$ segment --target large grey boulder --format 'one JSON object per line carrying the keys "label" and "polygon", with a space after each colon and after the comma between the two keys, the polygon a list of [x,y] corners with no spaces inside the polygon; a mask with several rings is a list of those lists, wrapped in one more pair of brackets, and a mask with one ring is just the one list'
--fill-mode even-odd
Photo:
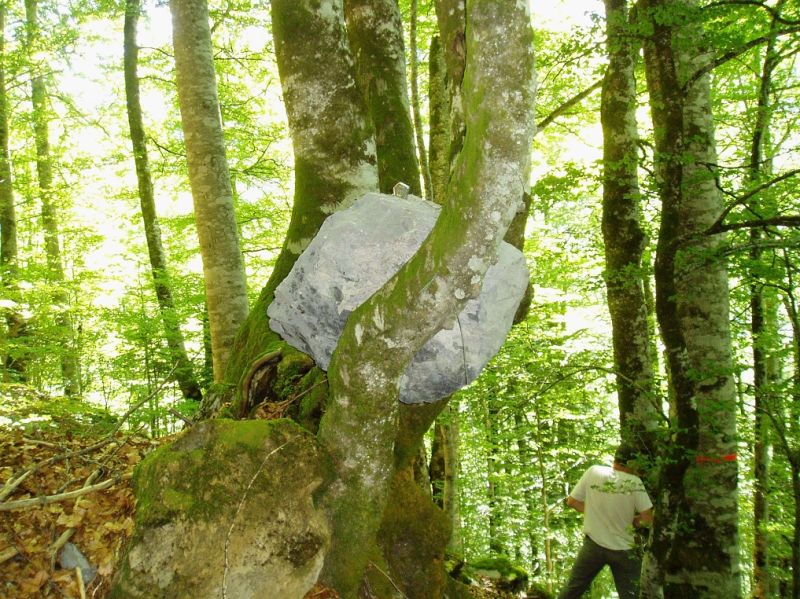
{"label": "large grey boulder", "polygon": [[[406,199],[375,193],[362,197],[352,206],[329,217],[309,246],[299,258],[287,278],[277,287],[274,299],[269,307],[270,327],[291,345],[312,356],[320,368],[326,369],[349,314],[377,290],[414,254],[433,227],[441,208],[435,204],[412,197]],[[433,402],[452,393],[475,379],[483,367],[497,352],[507,336],[516,310],[527,286],[529,277],[523,253],[505,242],[500,247],[498,261],[487,271],[480,297],[469,301],[451,328],[440,331],[415,356],[401,380],[400,401],[407,403]]]}
{"label": "large grey boulder", "polygon": [[312,435],[289,420],[230,421],[221,419],[204,421],[192,427],[176,441],[150,454],[136,469],[133,482],[137,498],[136,529],[111,590],[110,599],[189,599],[225,597],[233,599],[301,599],[316,582],[330,543],[330,530],[325,516],[313,505],[313,492],[333,475],[329,460]]}

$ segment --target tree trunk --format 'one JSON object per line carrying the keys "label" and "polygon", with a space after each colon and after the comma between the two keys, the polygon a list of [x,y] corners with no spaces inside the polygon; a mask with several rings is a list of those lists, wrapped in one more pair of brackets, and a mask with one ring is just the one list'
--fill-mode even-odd
{"label": "tree trunk", "polygon": [[420,169],[422,175],[424,191],[424,197],[429,200],[435,201],[432,195],[431,176],[424,138],[424,127],[421,116],[419,86],[418,49],[417,38],[418,0],[411,0],[410,12],[409,39],[411,103]]}
{"label": "tree trunk", "polygon": [[266,312],[277,286],[288,274],[297,258],[306,248],[328,215],[351,205],[361,195],[378,189],[377,163],[374,140],[364,100],[355,82],[355,69],[345,32],[342,0],[320,5],[310,0],[272,0],[271,5],[272,27],[277,61],[294,152],[295,186],[292,213],[285,241],[269,279],[236,338],[225,378],[231,391],[208,394],[201,409],[203,415],[213,414],[224,402],[231,401],[236,405],[248,400],[242,397],[239,383],[280,338],[269,329]]}
{"label": "tree trunk", "polygon": [[152,274],[157,299],[164,326],[164,332],[174,370],[174,376],[185,399],[200,400],[202,396],[200,388],[194,377],[192,364],[186,352],[184,341],[174,303],[155,205],[154,192],[150,171],[140,98],[138,70],[137,24],[141,6],[141,0],[127,0],[124,27],[124,66],[127,112],[137,177],[140,203]]}
{"label": "tree trunk", "polygon": [[637,52],[629,32],[627,0],[606,0],[607,46],[609,62],[603,82],[601,106],[604,145],[603,210],[602,225],[606,262],[605,277],[609,310],[612,324],[612,337],[622,439],[632,443],[644,453],[652,455],[655,449],[654,430],[657,426],[660,413],[652,369],[650,331],[643,283],[644,279],[642,255],[646,241],[641,224],[640,194],[638,180],[638,137],[636,119],[636,85],[634,73]]}
{"label": "tree trunk", "polygon": [[441,203],[445,197],[450,171],[450,101],[447,83],[447,74],[444,50],[441,45],[439,36],[435,36],[431,41],[429,53],[429,166],[431,181],[432,199],[437,203]]}
{"label": "tree trunk", "polygon": [[209,314],[215,382],[221,381],[235,335],[249,312],[244,267],[240,249],[218,99],[207,4],[205,0],[170,0],[172,19],[178,97],[198,234],[203,265],[205,288]]}
{"label": "tree trunk", "polygon": [[533,79],[532,41],[527,4],[508,1],[470,4],[466,45],[468,50],[464,92],[467,133],[440,218],[419,251],[375,294],[351,314],[332,359],[328,374],[332,397],[320,425],[319,438],[331,454],[339,478],[323,500],[331,516],[333,540],[321,576],[347,599],[356,596],[368,559],[363,550],[375,536],[385,504],[393,464],[392,449],[398,428],[398,381],[409,361],[426,340],[451,321],[469,297],[477,295],[484,275],[528,185],[528,162],[532,137]]}
{"label": "tree trunk", "polygon": [[[1,4],[0,9],[0,278],[6,297],[15,294],[17,287],[16,283],[18,271],[17,224],[12,181],[12,174],[9,150],[9,114],[5,72],[6,51],[5,46],[5,38],[6,4]],[[29,350],[24,345],[27,332],[27,324],[21,313],[15,309],[7,308],[5,318],[7,327],[8,353],[4,358],[5,379],[25,382]]]}
{"label": "tree trunk", "polygon": [[663,575],[665,597],[706,597],[735,598],[741,596],[737,519],[736,400],[733,382],[729,324],[727,275],[724,263],[715,254],[724,239],[704,234],[722,211],[722,202],[711,170],[716,163],[708,76],[693,77],[699,67],[711,58],[702,52],[701,16],[692,3],[681,0],[648,0],[642,7],[651,21],[652,35],[645,43],[645,63],[656,141],[656,158],[662,208],[656,263],[656,299],[658,319],[666,348],[675,418],[674,431],[657,490],[652,550]]}
{"label": "tree trunk", "polygon": [[60,363],[65,395],[71,396],[80,394],[80,368],[78,355],[75,345],[75,336],[71,315],[68,308],[69,298],[63,287],[65,279],[59,242],[58,218],[54,201],[53,178],[53,161],[50,150],[48,123],[47,89],[44,76],[40,72],[42,66],[35,62],[35,54],[41,42],[38,19],[38,0],[25,0],[26,22],[26,34],[31,73],[31,95],[33,110],[33,123],[36,151],[37,178],[41,203],[41,216],[44,234],[46,256],[49,276],[54,285],[53,302],[59,309],[56,321],[64,346],[60,354]]}
{"label": "tree trunk", "polygon": [[[750,291],[752,349],[753,355],[754,417],[753,467],[754,485],[753,508],[754,535],[753,556],[753,597],[759,599],[770,598],[769,546],[768,541],[769,507],[768,496],[770,451],[771,447],[769,414],[773,411],[770,399],[770,387],[777,377],[772,364],[769,340],[776,337],[777,323],[776,318],[769,318],[770,311],[764,287],[759,281],[761,254],[758,244],[763,232],[754,227],[750,232],[752,243],[750,257],[752,261]],[[770,175],[770,160],[764,161],[765,147],[769,139],[771,116],[772,75],[781,59],[776,50],[776,37],[771,37],[767,43],[760,81],[755,120],[751,142],[748,181],[757,185],[763,177]],[[774,32],[780,25],[774,16],[770,28]],[[784,3],[780,0],[776,6],[776,12],[780,12]]]}
{"label": "tree trunk", "polygon": [[430,464],[430,479],[434,494],[433,499],[437,506],[443,510],[450,525],[451,535],[447,545],[447,551],[453,556],[463,556],[463,544],[461,538],[461,522],[458,490],[459,468],[458,448],[459,444],[459,426],[458,403],[451,397],[446,408],[441,413],[435,422]]}
{"label": "tree trunk", "polygon": [[396,0],[344,0],[344,9],[350,45],[355,59],[357,83],[363,94],[375,134],[380,192],[390,193],[396,183],[403,182],[410,186],[411,193],[421,196],[419,165],[415,152],[413,126],[411,121],[408,95],[402,20]]}
{"label": "tree trunk", "polygon": [[[800,447],[797,443],[800,434],[800,315],[794,291],[794,285],[790,273],[787,282],[789,286],[785,298],[785,305],[792,330],[792,346],[794,362],[793,375],[793,388],[790,398],[790,403],[785,411],[785,418],[778,418],[774,412],[778,445],[783,451],[789,463],[792,479],[792,492],[794,504],[794,527],[791,551],[791,578],[792,582],[791,595],[792,599],[800,599]],[[786,258],[788,274],[790,265]]]}

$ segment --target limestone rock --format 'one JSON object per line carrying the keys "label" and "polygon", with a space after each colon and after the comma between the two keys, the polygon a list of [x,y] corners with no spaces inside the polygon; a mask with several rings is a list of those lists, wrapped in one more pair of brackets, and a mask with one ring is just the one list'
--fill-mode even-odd
{"label": "limestone rock", "polygon": [[[373,294],[413,255],[430,232],[438,216],[440,206],[415,198],[403,199],[381,194],[366,194],[351,207],[328,218],[285,280],[276,288],[275,297],[268,310],[271,328],[291,345],[312,356],[320,368],[327,369],[333,351],[350,313]],[[448,395],[475,379],[481,370],[500,348],[510,329],[515,311],[527,287],[529,276],[523,254],[511,245],[504,243],[500,246],[498,262],[488,269],[480,297],[468,302],[452,327],[439,332],[415,356],[401,381],[400,400],[406,403],[432,402]]]}
{"label": "limestone rock", "polygon": [[133,480],[137,498],[136,530],[110,594],[115,599],[189,599],[224,596],[239,599],[261,599],[266,597],[301,598],[316,582],[331,537],[325,517],[313,507],[312,492],[327,479],[328,465],[313,436],[289,420],[264,420],[244,421],[210,420],[197,424],[175,442],[149,455],[137,469]]}

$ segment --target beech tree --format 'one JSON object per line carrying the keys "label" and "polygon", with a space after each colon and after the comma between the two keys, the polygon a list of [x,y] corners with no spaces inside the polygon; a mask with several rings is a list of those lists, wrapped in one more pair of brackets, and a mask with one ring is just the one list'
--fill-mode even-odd
{"label": "beech tree", "polygon": [[706,233],[724,208],[712,173],[717,163],[707,67],[711,58],[706,48],[701,19],[695,3],[682,0],[651,0],[641,5],[651,34],[645,41],[645,66],[655,135],[658,184],[661,201],[661,218],[655,267],[657,316],[666,351],[672,403],[672,442],[666,449],[657,490],[652,550],[659,569],[665,597],[739,597],[741,593],[737,515],[736,400],[732,372],[726,264],[716,255],[725,238]]}
{"label": "beech tree", "polygon": [[172,0],[170,4],[173,20],[173,38],[178,94],[188,167],[203,266],[210,329],[215,382],[222,380],[235,335],[248,313],[247,289],[233,204],[233,197],[225,150],[217,91],[207,5],[206,1]]}
{"label": "beech tree", "polygon": [[643,451],[652,454],[655,449],[654,430],[658,423],[660,399],[656,396],[650,351],[651,340],[644,286],[646,276],[642,259],[646,238],[641,223],[640,191],[638,180],[638,138],[636,116],[637,109],[635,72],[637,49],[629,20],[629,9],[626,0],[606,0],[607,47],[609,62],[603,79],[601,113],[604,145],[603,162],[603,234],[606,263],[605,275],[609,310],[612,323],[612,336],[622,438],[633,443]]}
{"label": "beech tree", "polygon": [[47,85],[44,72],[45,66],[36,52],[42,43],[38,15],[38,0],[25,0],[26,30],[26,40],[29,65],[31,72],[31,99],[33,114],[33,130],[36,153],[36,167],[39,199],[41,203],[41,217],[49,279],[54,283],[53,303],[58,311],[56,319],[64,345],[59,356],[65,396],[80,394],[80,365],[75,343],[75,334],[68,304],[69,298],[63,287],[65,277],[59,235],[59,219],[54,196],[53,171],[53,159],[51,155],[49,129],[49,111]]}
{"label": "beech tree", "polygon": [[[0,6],[0,279],[4,290],[10,297],[15,290],[18,273],[18,264],[17,221],[12,180],[12,172],[9,151],[9,106],[6,83],[6,68],[5,27],[7,7],[4,2]],[[5,307],[5,319],[7,328],[8,352],[4,359],[6,378],[24,381],[26,377],[26,350],[24,346],[24,338],[26,331],[26,322],[18,310],[10,307]]]}
{"label": "beech tree", "polygon": [[175,307],[156,209],[153,185],[150,170],[140,97],[138,69],[137,23],[141,7],[141,0],[128,0],[126,4],[124,28],[124,64],[127,112],[139,191],[140,203],[154,286],[163,323],[165,336],[174,368],[174,377],[186,399],[200,400],[202,396],[199,385],[194,377],[192,364],[187,354]]}

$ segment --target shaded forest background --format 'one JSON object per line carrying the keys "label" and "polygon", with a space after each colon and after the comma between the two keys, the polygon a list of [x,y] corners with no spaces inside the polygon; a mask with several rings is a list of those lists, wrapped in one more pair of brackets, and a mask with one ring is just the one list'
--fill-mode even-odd
{"label": "shaded forest background", "polygon": [[[154,439],[176,432],[199,408],[193,391],[176,381],[176,363],[154,285],[130,139],[123,69],[123,7],[113,2],[52,2],[3,3],[2,87],[9,160],[0,203],[14,208],[17,246],[12,261],[4,248],[0,353],[4,358],[0,425],[6,430],[64,428],[71,422],[109,420],[135,407],[124,427]],[[620,433],[617,385],[606,296],[606,257],[602,231],[604,166],[600,86],[608,67],[605,8],[599,1],[565,0],[543,15],[533,6],[538,83],[531,202],[524,247],[533,281],[530,311],[477,381],[456,395],[426,442],[432,453],[444,442],[458,451],[457,530],[450,548],[470,560],[503,554],[529,572],[531,580],[552,591],[564,580],[580,541],[581,518],[565,509],[563,498],[588,464],[607,461]],[[711,170],[726,207],[715,226],[729,235],[719,256],[729,271],[731,332],[736,400],[739,550],[746,593],[759,596],[759,584],[767,579],[770,596],[798,596],[791,562],[798,553],[800,445],[800,317],[798,313],[798,108],[800,7],[793,1],[714,2],[703,8],[718,159]],[[269,7],[262,3],[231,1],[209,5],[220,108],[236,218],[251,306],[267,281],[283,243],[292,208],[293,162],[269,22]],[[209,326],[176,86],[168,7],[144,3],[140,25],[138,75],[154,195],[174,312],[197,385],[205,392],[214,381]],[[652,364],[659,407],[669,415],[667,364],[656,321],[654,262],[661,210],[654,159],[657,144],[640,60],[637,68],[638,164],[643,237],[642,267],[625,275],[641,278],[648,308]],[[430,48],[437,26],[432,2],[400,1],[421,144],[428,145]],[[43,129],[48,133],[50,180],[42,182]],[[609,596],[610,575],[595,583],[593,597]],[[762,296],[761,324],[754,330],[753,294]],[[9,482],[19,465],[1,463],[2,481]],[[4,235],[11,227],[6,208],[0,220]],[[759,548],[768,548],[769,557],[759,564]]]}

